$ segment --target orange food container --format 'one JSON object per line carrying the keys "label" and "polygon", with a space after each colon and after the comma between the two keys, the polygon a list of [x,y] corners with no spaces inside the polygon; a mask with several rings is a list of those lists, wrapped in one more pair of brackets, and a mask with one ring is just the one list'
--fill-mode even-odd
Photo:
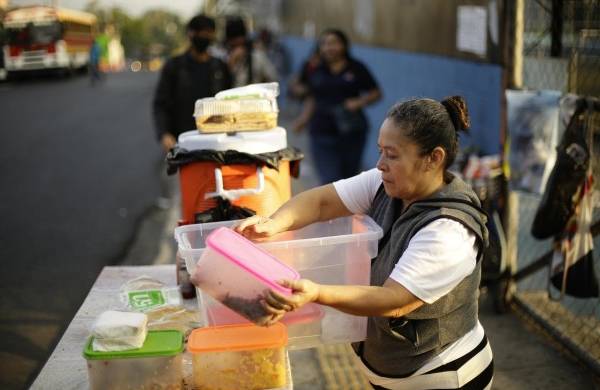
{"label": "orange food container", "polygon": [[194,388],[206,390],[227,389],[269,389],[280,388],[286,385],[288,381],[287,368],[287,329],[283,324],[277,323],[269,327],[260,327],[250,324],[229,325],[197,329],[192,332],[188,341],[187,349],[193,356],[193,378]]}
{"label": "orange food container", "polygon": [[[224,165],[211,161],[195,161],[179,167],[179,177],[181,196],[181,224],[196,223],[196,214],[217,207],[217,198],[229,199],[233,205],[250,209],[257,214],[267,216],[271,214],[291,197],[290,161],[280,160],[278,169],[273,169],[266,166],[260,167],[256,163]],[[187,150],[210,150],[221,151],[232,150],[249,154],[258,154],[278,151],[287,147],[286,132],[281,127],[266,131],[229,134],[224,133],[212,134],[201,134],[196,131],[187,132],[180,135],[178,145]]]}

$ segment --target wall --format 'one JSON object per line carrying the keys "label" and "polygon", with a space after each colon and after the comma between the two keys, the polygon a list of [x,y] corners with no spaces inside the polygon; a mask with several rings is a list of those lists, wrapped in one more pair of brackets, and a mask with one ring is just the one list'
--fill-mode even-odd
{"label": "wall", "polygon": [[[441,99],[449,95],[461,95],[465,97],[471,114],[472,125],[471,136],[461,140],[461,147],[472,144],[479,147],[484,154],[492,154],[499,153],[500,115],[500,103],[502,94],[501,81],[501,69],[499,65],[472,62],[433,55],[418,54],[382,48],[355,45],[351,48],[353,55],[367,65],[379,83],[384,95],[383,100],[366,110],[371,123],[371,130],[365,149],[364,168],[373,167],[377,160],[377,150],[376,146],[377,132],[387,110],[397,101],[413,97],[426,97]],[[300,37],[288,36],[283,39],[292,58],[293,70],[297,71],[315,43]]]}
{"label": "wall", "polygon": [[[282,34],[311,38],[324,29],[334,27],[346,31],[352,42],[371,46],[471,60],[477,62],[500,63],[501,54],[500,43],[500,22],[499,17],[502,13],[504,0],[326,0],[286,0],[281,3]],[[457,18],[458,7],[467,5],[483,7],[486,12],[486,28],[484,32],[487,50],[483,55],[463,51],[458,48],[456,40],[458,23]],[[262,11],[257,11],[256,19],[260,19]]]}

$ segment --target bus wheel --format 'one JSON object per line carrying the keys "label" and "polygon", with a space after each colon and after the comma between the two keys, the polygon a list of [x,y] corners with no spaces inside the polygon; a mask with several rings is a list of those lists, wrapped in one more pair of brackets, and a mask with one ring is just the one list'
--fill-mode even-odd
{"label": "bus wheel", "polygon": [[6,76],[6,80],[10,82],[19,82],[23,80],[24,80],[24,74],[21,72],[7,72]]}
{"label": "bus wheel", "polygon": [[71,78],[75,74],[74,70],[72,66],[70,66],[64,70],[64,77],[67,78]]}

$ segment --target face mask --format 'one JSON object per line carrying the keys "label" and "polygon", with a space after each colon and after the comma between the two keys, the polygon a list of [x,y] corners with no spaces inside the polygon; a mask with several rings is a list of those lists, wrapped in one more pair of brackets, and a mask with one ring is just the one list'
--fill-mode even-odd
{"label": "face mask", "polygon": [[208,47],[211,43],[210,39],[204,37],[194,36],[192,39],[192,44],[195,49],[199,52],[202,53],[206,51]]}

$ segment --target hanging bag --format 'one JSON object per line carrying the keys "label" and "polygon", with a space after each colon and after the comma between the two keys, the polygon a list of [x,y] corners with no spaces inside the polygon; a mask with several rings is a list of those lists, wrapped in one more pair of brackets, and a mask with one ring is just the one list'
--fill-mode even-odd
{"label": "hanging bag", "polygon": [[590,150],[586,136],[585,113],[587,105],[585,98],[581,98],[576,101],[576,107],[557,149],[557,158],[556,163],[551,173],[542,199],[538,207],[531,230],[532,235],[539,240],[559,235],[565,228],[575,209],[575,196],[584,181],[590,164]]}
{"label": "hanging bag", "polygon": [[[555,240],[555,249],[550,267],[550,283],[561,292],[557,298],[552,297],[552,292],[549,285],[548,293],[551,299],[560,299],[566,294],[577,298],[592,298],[600,296],[598,282],[594,267],[593,250],[593,238],[591,232],[594,206],[593,195],[593,175],[591,160],[587,166],[585,180],[576,193],[577,202],[574,202],[574,212],[569,220],[561,237]],[[585,152],[589,155],[593,155],[593,148],[591,112],[588,112],[586,124],[584,120],[585,140],[588,147]]]}

